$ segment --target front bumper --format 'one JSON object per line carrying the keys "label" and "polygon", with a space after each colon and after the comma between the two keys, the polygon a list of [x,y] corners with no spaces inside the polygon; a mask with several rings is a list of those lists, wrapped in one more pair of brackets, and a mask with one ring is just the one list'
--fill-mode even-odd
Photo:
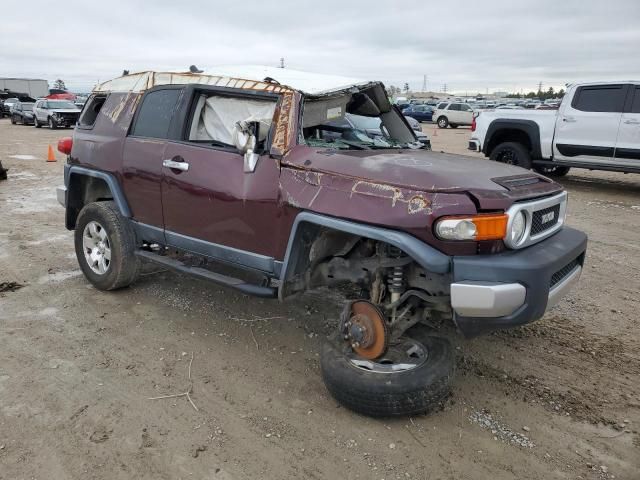
{"label": "front bumper", "polygon": [[475,151],[480,151],[480,145],[479,141],[472,139],[468,141],[468,150]]}
{"label": "front bumper", "polygon": [[465,336],[472,337],[495,330],[519,326],[541,318],[547,309],[555,305],[577,282],[581,273],[588,239],[584,233],[565,226],[561,231],[543,241],[521,250],[511,250],[500,254],[453,257],[453,282],[451,286],[451,301],[456,325]]}

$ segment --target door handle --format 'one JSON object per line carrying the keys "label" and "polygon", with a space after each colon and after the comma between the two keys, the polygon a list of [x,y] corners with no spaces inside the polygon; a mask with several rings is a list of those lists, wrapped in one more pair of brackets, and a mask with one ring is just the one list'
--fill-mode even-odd
{"label": "door handle", "polygon": [[163,159],[163,167],[183,171],[189,171],[189,164],[182,159],[182,157],[177,156],[170,159]]}
{"label": "door handle", "polygon": [[631,119],[623,121],[625,124],[634,125],[640,125],[640,121]]}
{"label": "door handle", "polygon": [[568,123],[572,123],[576,122],[576,119],[573,117],[563,117],[563,121]]}

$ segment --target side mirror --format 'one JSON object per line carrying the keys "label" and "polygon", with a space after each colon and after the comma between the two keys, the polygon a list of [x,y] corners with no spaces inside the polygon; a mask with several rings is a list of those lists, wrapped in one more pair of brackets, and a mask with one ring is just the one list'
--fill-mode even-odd
{"label": "side mirror", "polygon": [[255,152],[259,130],[259,122],[242,122],[237,122],[233,134],[234,144],[240,153],[242,153],[244,157],[244,173],[251,173],[255,171],[259,157],[258,153]]}

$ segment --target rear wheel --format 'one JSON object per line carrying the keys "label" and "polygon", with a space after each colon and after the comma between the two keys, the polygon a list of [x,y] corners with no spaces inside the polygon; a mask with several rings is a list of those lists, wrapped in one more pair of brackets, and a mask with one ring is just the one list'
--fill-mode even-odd
{"label": "rear wheel", "polygon": [[91,203],[83,207],[78,217],[75,232],[75,247],[77,259],[85,277],[99,290],[112,290],[128,286],[136,280],[141,263],[135,254],[136,246],[135,235],[129,223],[119,212],[114,202],[107,201]]}
{"label": "rear wheel", "polygon": [[490,158],[492,160],[507,164],[519,166],[523,168],[530,169],[532,165],[530,153],[522,144],[515,142],[505,142],[496,146],[491,153]]}
{"label": "rear wheel", "polygon": [[437,409],[449,395],[455,368],[454,357],[450,343],[446,339],[429,335],[430,330],[422,326],[417,326],[412,328],[396,341],[392,343],[381,357],[373,360],[367,359],[355,354],[350,345],[344,342],[341,336],[324,344],[321,355],[321,371],[326,386],[335,399],[346,407],[361,414],[377,417],[406,416],[426,413]]}
{"label": "rear wheel", "polygon": [[449,124],[447,117],[443,116],[442,116],[438,118],[437,124],[439,128],[447,128],[447,127]]}
{"label": "rear wheel", "polygon": [[570,170],[570,167],[554,166],[548,166],[537,166],[533,168],[538,172],[543,175],[551,177],[561,177],[567,175]]}

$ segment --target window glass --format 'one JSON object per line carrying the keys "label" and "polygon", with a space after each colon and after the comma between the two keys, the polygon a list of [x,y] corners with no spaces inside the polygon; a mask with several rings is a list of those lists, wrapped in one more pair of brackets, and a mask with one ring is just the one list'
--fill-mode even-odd
{"label": "window glass", "polygon": [[79,126],[92,126],[94,125],[100,110],[106,101],[107,97],[103,95],[97,95],[89,98],[84,108],[79,121]]}
{"label": "window glass", "polygon": [[247,124],[258,122],[257,142],[259,150],[263,146],[270,131],[276,105],[276,99],[270,99],[220,96],[201,94],[196,100],[191,121],[191,125],[187,140],[222,146],[234,147],[236,143],[236,138],[241,139],[242,134],[238,127],[238,123]]}
{"label": "window glass", "polygon": [[181,90],[179,89],[165,89],[150,92],[145,96],[135,123],[132,135],[137,136],[156,138],[167,138],[170,124]]}
{"label": "window glass", "polygon": [[462,111],[467,111],[471,110],[470,106],[466,104],[463,104],[460,106]]}
{"label": "window glass", "polygon": [[588,112],[622,112],[624,101],[624,96],[625,90],[622,85],[608,85],[606,86],[580,87],[576,97],[572,105],[575,109]]}
{"label": "window glass", "polygon": [[445,108],[447,104],[445,103],[441,103],[437,105],[437,109],[443,109]]}
{"label": "window glass", "polygon": [[631,109],[631,113],[640,113],[640,87],[636,87],[634,91],[634,96],[632,105]]}
{"label": "window glass", "polygon": [[451,104],[448,110],[455,111],[459,111],[460,109],[460,104]]}

